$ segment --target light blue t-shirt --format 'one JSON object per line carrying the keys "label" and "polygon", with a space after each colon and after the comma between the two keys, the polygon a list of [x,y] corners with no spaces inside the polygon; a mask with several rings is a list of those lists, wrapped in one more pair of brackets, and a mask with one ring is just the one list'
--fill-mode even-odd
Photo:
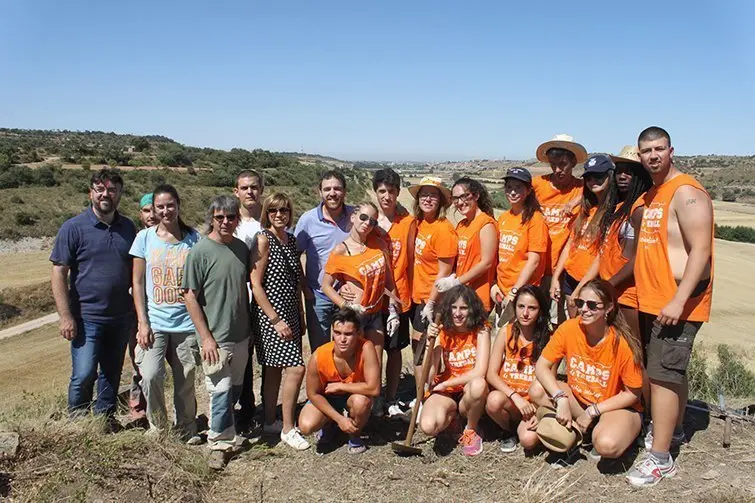
{"label": "light blue t-shirt", "polygon": [[185,261],[190,249],[199,241],[200,235],[193,229],[185,235],[180,243],[167,243],[156,235],[157,225],[140,231],[137,235],[129,252],[132,256],[144,259],[146,263],[146,292],[148,303],[148,316],[153,332],[176,333],[194,332],[194,326],[185,305],[182,287]]}

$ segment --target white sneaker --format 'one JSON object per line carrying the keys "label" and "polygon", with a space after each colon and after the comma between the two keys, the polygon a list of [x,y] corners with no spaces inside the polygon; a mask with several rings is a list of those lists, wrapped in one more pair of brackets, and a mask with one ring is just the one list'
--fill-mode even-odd
{"label": "white sneaker", "polygon": [[277,420],[270,424],[263,424],[263,434],[268,435],[279,435],[282,431],[282,420]]}
{"label": "white sneaker", "polygon": [[280,437],[282,441],[288,445],[296,450],[302,451],[310,448],[309,442],[305,439],[303,437],[299,431],[298,428],[294,427],[286,433],[282,432],[280,433]]}
{"label": "white sneaker", "polygon": [[407,414],[405,410],[405,405],[400,401],[396,400],[388,403],[387,412],[389,419],[400,419],[405,418]]}

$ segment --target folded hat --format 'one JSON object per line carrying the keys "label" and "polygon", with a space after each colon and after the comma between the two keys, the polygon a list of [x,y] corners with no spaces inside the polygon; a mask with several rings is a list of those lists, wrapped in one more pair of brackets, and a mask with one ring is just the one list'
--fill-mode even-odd
{"label": "folded hat", "polygon": [[539,421],[536,432],[542,444],[551,451],[558,452],[565,452],[576,445],[582,444],[582,434],[580,430],[574,427],[568,428],[559,423],[556,417],[556,410],[551,407],[541,406],[537,411],[536,415]]}

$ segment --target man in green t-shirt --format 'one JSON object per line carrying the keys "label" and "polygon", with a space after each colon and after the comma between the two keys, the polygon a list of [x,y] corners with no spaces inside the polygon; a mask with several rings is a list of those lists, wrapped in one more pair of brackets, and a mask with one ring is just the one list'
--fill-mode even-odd
{"label": "man in green t-shirt", "polygon": [[182,286],[185,293],[186,306],[193,322],[201,345],[201,355],[206,367],[205,385],[210,396],[210,409],[211,413],[208,443],[210,450],[208,465],[214,469],[223,469],[237,444],[233,408],[242,388],[250,341],[250,319],[247,283],[249,279],[249,250],[244,242],[234,237],[239,218],[238,200],[229,196],[217,196],[208,209],[209,234],[192,248],[186,260]]}

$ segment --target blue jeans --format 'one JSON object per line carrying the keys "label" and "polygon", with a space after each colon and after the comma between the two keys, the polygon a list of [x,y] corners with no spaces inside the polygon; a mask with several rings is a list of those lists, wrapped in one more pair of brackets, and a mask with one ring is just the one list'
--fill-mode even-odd
{"label": "blue jeans", "polygon": [[94,407],[95,414],[113,415],[117,407],[117,397],[125,353],[134,321],[131,315],[111,321],[99,322],[77,319],[77,335],[71,343],[72,371],[68,392],[68,406],[70,414],[74,416],[84,413],[92,404],[94,384],[97,380],[97,397]]}
{"label": "blue jeans", "polygon": [[332,322],[332,318],[337,309],[335,305],[327,298],[316,293],[313,300],[305,300],[305,304],[307,329],[310,347],[312,352],[320,346],[330,342],[330,331]]}

